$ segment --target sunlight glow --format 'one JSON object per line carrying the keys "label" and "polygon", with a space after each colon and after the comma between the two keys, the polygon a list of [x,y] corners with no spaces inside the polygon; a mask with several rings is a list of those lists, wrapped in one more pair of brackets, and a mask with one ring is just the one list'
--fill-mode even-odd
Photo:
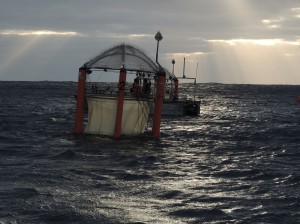
{"label": "sunlight glow", "polygon": [[76,32],[69,31],[59,32],[61,31],[45,30],[0,30],[0,35],[9,35],[26,36],[63,36],[82,36],[82,35]]}
{"label": "sunlight glow", "polygon": [[151,37],[154,35],[146,34],[131,34],[127,36],[129,37],[136,38],[146,37],[149,36],[147,37],[151,36]]}
{"label": "sunlight glow", "polygon": [[128,34],[124,35],[112,35],[114,39],[115,38],[127,38],[131,39],[136,38],[153,37],[153,34]]}
{"label": "sunlight glow", "polygon": [[[71,33],[65,32],[58,32],[44,30],[36,31],[22,31],[10,30],[2,31],[0,29],[0,35],[7,36],[2,40],[5,41],[10,42],[10,39],[13,39],[14,43],[12,47],[4,49],[2,53],[6,57],[2,57],[0,61],[0,72],[3,79],[10,79],[12,80],[20,74],[11,74],[15,67],[19,66],[19,62],[23,60],[28,60],[28,58],[31,58],[34,65],[32,71],[28,73],[23,76],[19,77],[19,80],[26,80],[26,78],[31,77],[31,79],[40,79],[40,76],[43,72],[43,67],[51,62],[60,51],[62,51],[64,45],[68,43],[73,36],[72,31]],[[39,58],[39,55],[43,55],[43,59],[37,63],[36,63]],[[11,35],[17,38],[10,38]],[[41,53],[43,50],[46,54]],[[56,34],[55,38],[52,37]]]}
{"label": "sunlight glow", "polygon": [[22,41],[22,43],[16,45],[17,49],[11,49],[11,52],[8,53],[6,58],[5,60],[1,60],[0,65],[0,70],[4,69],[5,67],[10,66],[14,62],[20,57],[25,54],[25,52],[29,50],[39,39],[39,38],[37,37],[28,39]]}
{"label": "sunlight glow", "polygon": [[[201,58],[211,53],[201,52],[177,52],[175,53],[167,53],[162,59],[162,64],[166,65],[166,67],[169,71],[173,70],[171,61],[174,59],[175,61],[174,70],[174,74],[178,77],[182,77],[183,75],[183,69],[184,57],[186,62],[185,67],[185,73],[186,77],[193,78],[197,78],[198,61],[201,61]],[[181,82],[193,82],[193,80],[181,80]]]}
{"label": "sunlight glow", "polygon": [[266,46],[285,45],[290,45],[299,46],[300,44],[299,40],[295,41],[288,41],[281,39],[233,39],[229,40],[207,40],[208,42],[215,43],[213,42],[225,43],[229,45],[246,44],[259,45]]}
{"label": "sunlight glow", "polygon": [[215,58],[210,61],[211,65],[211,71],[208,71],[207,74],[215,73],[219,75],[215,78],[221,82],[249,83],[272,84],[298,83],[297,81],[299,66],[296,62],[299,58],[299,52],[298,47],[300,43],[299,41],[287,41],[280,39],[236,39],[234,40],[215,40],[209,41],[211,47],[211,51],[215,53]]}
{"label": "sunlight glow", "polygon": [[189,52],[186,52],[182,53],[168,53],[166,54],[168,58],[174,58],[178,57],[179,58],[188,57],[192,57],[194,56],[206,54],[207,53],[201,52],[191,52],[187,53]]}

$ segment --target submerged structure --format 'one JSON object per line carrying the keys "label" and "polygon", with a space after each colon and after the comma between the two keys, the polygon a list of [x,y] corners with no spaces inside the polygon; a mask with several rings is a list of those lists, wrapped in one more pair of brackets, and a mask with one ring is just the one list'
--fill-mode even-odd
{"label": "submerged structure", "polygon": [[[105,51],[92,59],[79,68],[75,124],[74,133],[100,134],[112,136],[118,138],[122,135],[138,135],[144,133],[150,111],[153,116],[152,123],[152,135],[156,137],[160,137],[160,128],[161,116],[165,110],[163,105],[167,101],[175,103],[178,101],[178,79],[173,74],[162,68],[158,61],[158,50],[159,42],[162,38],[159,31],[155,37],[157,44],[156,62],[150,59],[144,52],[133,46],[124,44],[117,45]],[[119,73],[119,81],[109,88],[105,88],[96,82],[87,82],[88,78],[92,73],[97,71],[110,71]],[[173,90],[172,91],[173,99],[166,100],[166,79],[171,81]],[[127,78],[128,73],[137,75],[131,87],[128,85]],[[88,117],[87,122],[84,128],[84,114],[87,108]]]}

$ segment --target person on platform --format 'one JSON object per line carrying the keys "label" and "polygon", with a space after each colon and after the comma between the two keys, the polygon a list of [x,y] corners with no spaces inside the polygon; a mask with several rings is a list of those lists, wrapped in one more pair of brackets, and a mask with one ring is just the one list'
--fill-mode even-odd
{"label": "person on platform", "polygon": [[151,81],[150,83],[147,78],[144,78],[143,83],[142,92],[143,96],[148,97],[150,94],[151,88],[150,90],[151,85]]}
{"label": "person on platform", "polygon": [[135,78],[132,86],[130,90],[130,93],[136,96],[139,96],[141,92],[141,88],[139,84],[139,81],[136,77],[136,80]]}

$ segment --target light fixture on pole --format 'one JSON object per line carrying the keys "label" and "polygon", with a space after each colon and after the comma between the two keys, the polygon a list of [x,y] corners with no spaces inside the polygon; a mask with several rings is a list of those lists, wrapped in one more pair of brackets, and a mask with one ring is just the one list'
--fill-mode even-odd
{"label": "light fixture on pole", "polygon": [[157,45],[156,58],[156,62],[159,66],[161,70],[163,70],[161,66],[158,62],[158,54],[159,44],[159,40],[160,42],[163,38],[162,34],[158,31],[155,36],[155,40],[157,40]]}
{"label": "light fixture on pole", "polygon": [[162,115],[163,100],[165,92],[165,88],[166,76],[164,70],[158,61],[158,53],[159,43],[163,38],[159,30],[155,36],[156,41],[157,40],[156,62],[159,67],[159,71],[157,71],[155,84],[156,86],[155,91],[156,89],[156,97],[154,101],[154,110],[153,119],[152,123],[153,123],[152,129],[152,133],[154,137],[159,137],[160,135],[161,113]]}
{"label": "light fixture on pole", "polygon": [[174,68],[175,60],[173,58],[172,63],[173,67],[172,68],[172,73],[174,76]]}

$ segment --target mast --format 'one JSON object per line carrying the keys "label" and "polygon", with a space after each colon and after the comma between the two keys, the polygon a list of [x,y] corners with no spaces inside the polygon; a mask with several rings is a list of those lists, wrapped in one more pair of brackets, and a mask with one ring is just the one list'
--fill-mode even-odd
{"label": "mast", "polygon": [[183,71],[183,78],[187,78],[185,76],[185,58],[184,58]]}

